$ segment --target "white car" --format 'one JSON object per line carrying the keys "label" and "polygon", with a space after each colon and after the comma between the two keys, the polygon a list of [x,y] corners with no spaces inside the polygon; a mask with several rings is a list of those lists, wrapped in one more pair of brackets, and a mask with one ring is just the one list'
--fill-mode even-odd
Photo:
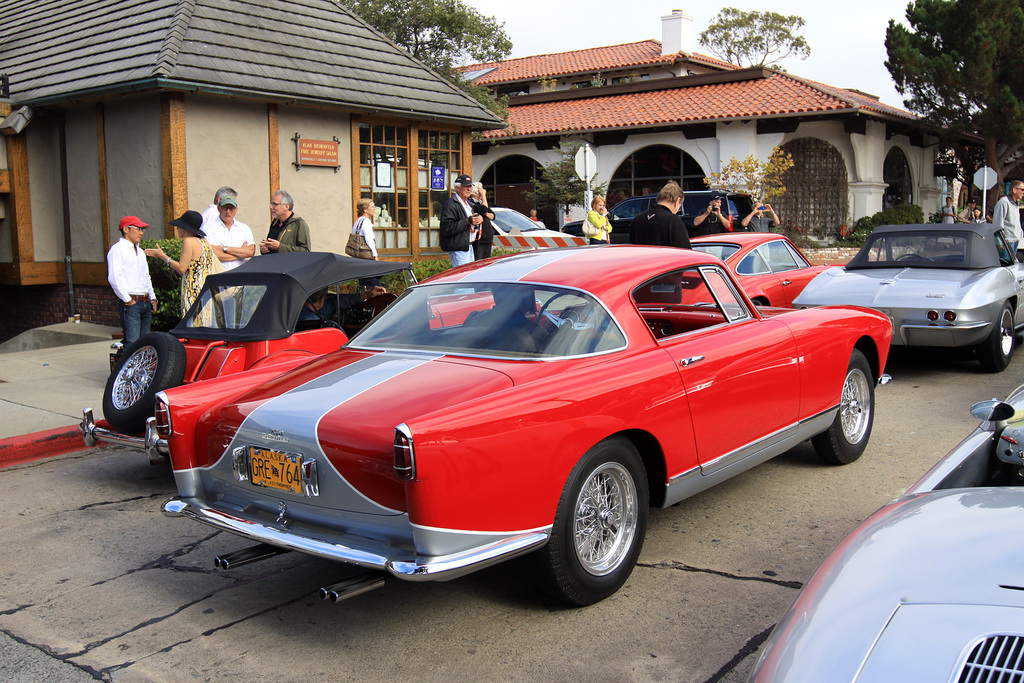
{"label": "white car", "polygon": [[523,250],[575,246],[586,246],[590,240],[547,229],[516,210],[503,207],[490,207],[495,216],[493,223],[495,230],[494,246],[503,249]]}

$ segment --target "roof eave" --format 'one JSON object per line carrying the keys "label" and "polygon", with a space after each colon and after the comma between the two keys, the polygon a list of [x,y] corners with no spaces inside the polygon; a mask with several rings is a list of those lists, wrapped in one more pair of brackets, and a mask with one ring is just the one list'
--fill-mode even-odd
{"label": "roof eave", "polygon": [[496,130],[505,127],[506,123],[492,114],[490,119],[439,115],[433,113],[395,107],[361,105],[322,98],[306,97],[263,91],[234,88],[218,85],[156,76],[128,82],[114,84],[42,97],[18,100],[16,104],[28,104],[41,107],[85,100],[93,100],[115,95],[136,94],[153,91],[186,92],[190,93],[232,97],[341,109],[351,112],[419,120],[427,120],[481,129]]}

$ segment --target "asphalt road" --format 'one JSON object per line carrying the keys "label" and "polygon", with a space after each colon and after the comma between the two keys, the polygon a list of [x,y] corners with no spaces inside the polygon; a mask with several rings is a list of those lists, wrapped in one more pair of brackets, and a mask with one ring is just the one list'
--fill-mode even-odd
{"label": "asphalt road", "polygon": [[640,564],[621,592],[599,604],[583,609],[564,609],[537,596],[521,563],[509,563],[447,583],[417,584],[389,581],[383,588],[337,604],[319,601],[317,589],[352,573],[343,566],[293,553],[229,571],[214,570],[213,556],[249,545],[246,541],[187,520],[162,517],[158,506],[175,491],[168,466],[150,466],[143,455],[114,448],[96,449],[0,471],[0,679],[7,681],[67,680],[154,681],[360,681],[413,678],[426,681],[743,681],[751,669],[759,645],[822,560],[862,519],[907,488],[977,424],[967,412],[973,401],[1006,396],[1021,380],[1024,359],[1018,357],[1003,374],[986,375],[963,353],[899,352],[888,365],[895,382],[878,390],[876,419],[869,449],[857,463],[836,468],[818,464],[809,443],[673,508],[653,511]]}

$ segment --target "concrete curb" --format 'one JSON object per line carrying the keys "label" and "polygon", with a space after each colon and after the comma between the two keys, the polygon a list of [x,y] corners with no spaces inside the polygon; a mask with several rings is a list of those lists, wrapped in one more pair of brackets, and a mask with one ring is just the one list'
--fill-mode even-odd
{"label": "concrete curb", "polygon": [[78,451],[87,449],[77,425],[72,425],[67,427],[63,427],[0,440],[0,469]]}

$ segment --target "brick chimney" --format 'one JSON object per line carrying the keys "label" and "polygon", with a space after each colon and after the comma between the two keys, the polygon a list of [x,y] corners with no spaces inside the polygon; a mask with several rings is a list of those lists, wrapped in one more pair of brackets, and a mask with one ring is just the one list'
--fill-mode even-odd
{"label": "brick chimney", "polygon": [[695,45],[693,18],[684,14],[681,9],[673,9],[671,14],[661,17],[662,25],[662,36],[663,54],[676,54],[680,52],[688,55],[693,52]]}

